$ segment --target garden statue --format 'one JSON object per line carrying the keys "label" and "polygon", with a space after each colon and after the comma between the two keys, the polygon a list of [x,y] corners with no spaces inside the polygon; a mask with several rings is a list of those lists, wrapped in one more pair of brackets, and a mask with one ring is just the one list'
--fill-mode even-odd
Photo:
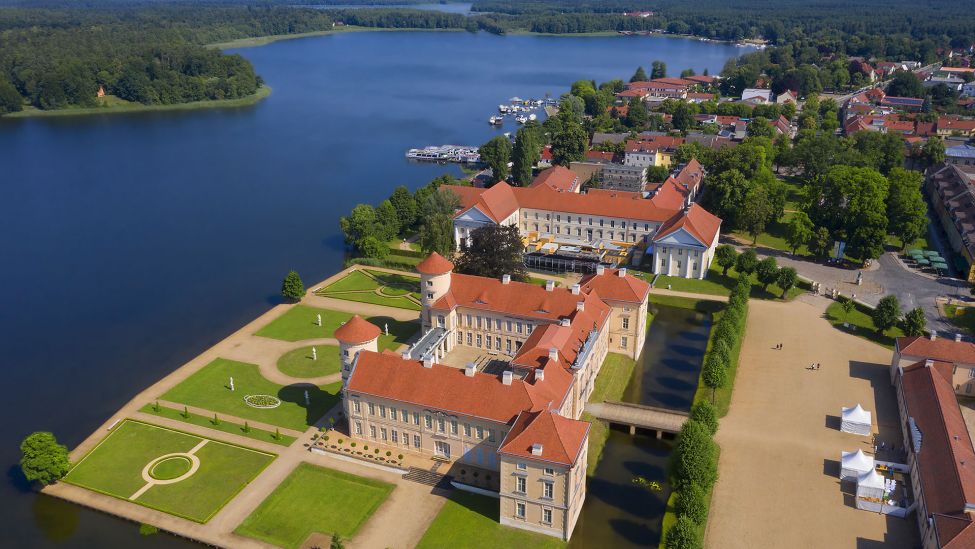
{"label": "garden statue", "polygon": [[322,326],[322,320],[320,312],[316,317],[317,326]]}
{"label": "garden statue", "polygon": [[317,361],[317,350],[314,346],[312,349],[312,358],[313,360]]}
{"label": "garden statue", "polygon": [[231,391],[235,391],[235,389],[233,377],[230,377],[229,382],[230,389]]}
{"label": "garden statue", "polygon": [[384,323],[384,331],[386,336],[388,336],[389,335],[388,324],[389,323]]}
{"label": "garden statue", "polygon": [[304,393],[305,400],[306,406],[309,406],[310,404],[310,399],[308,390],[305,390]]}

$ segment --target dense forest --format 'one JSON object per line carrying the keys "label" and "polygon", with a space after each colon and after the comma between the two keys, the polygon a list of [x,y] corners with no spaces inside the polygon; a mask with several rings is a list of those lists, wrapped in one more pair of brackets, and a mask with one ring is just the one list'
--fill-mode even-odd
{"label": "dense forest", "polygon": [[[659,31],[720,39],[765,38],[777,47],[753,54],[729,64],[722,73],[729,78],[722,91],[730,95],[753,83],[760,74],[770,75],[774,89],[797,89],[803,94],[858,84],[843,80],[845,56],[932,62],[945,47],[968,47],[975,42],[975,10],[947,0],[870,2],[855,6],[830,0],[700,0],[692,4],[669,0],[476,0],[473,16],[384,6],[391,3],[412,3],[419,0],[348,0],[341,3],[367,6],[360,9],[322,10],[312,8],[324,0],[308,0],[305,7],[277,0],[257,6],[226,0],[215,0],[204,5],[176,0],[109,0],[70,2],[63,0],[0,0],[0,23],[0,113],[21,109],[25,103],[43,109],[94,105],[99,89],[125,100],[149,104],[161,104],[241,97],[253,94],[262,82],[246,59],[204,48],[206,44],[249,37],[331,30],[334,21],[348,25],[379,28],[448,29],[493,32],[582,33],[604,31]],[[629,10],[652,11],[651,17],[623,16]]]}

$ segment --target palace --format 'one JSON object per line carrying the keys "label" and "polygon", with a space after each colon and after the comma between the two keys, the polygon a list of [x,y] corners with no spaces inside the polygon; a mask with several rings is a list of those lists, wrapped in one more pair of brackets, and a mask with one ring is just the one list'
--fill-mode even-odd
{"label": "palace", "polygon": [[458,249],[466,248],[472,230],[489,225],[517,226],[526,246],[525,265],[546,270],[592,273],[598,264],[638,265],[647,260],[653,273],[686,278],[705,278],[719,238],[721,220],[692,201],[700,180],[691,186],[672,177],[652,198],[644,198],[644,193],[613,190],[591,189],[586,194],[561,190],[548,183],[517,188],[500,181],[489,189],[458,186],[443,186],[459,197],[461,206],[454,218],[454,234]]}
{"label": "palace", "polygon": [[513,281],[507,275],[499,280],[453,273],[453,264],[435,252],[417,266],[421,278],[423,335],[408,351],[378,353],[379,328],[356,316],[337,330],[344,382],[343,401],[351,438],[392,446],[452,464],[450,470],[473,468],[483,471],[490,490],[498,493],[501,523],[569,540],[585,499],[589,423],[579,420],[604,359],[610,350],[637,358],[645,338],[649,285],[620,269],[600,268],[570,288],[557,288],[550,282],[544,286]]}

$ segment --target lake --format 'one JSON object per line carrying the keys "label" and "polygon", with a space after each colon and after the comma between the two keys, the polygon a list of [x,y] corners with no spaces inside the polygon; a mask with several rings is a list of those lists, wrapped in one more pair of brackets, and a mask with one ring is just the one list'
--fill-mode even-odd
{"label": "lake", "polygon": [[717,74],[727,59],[744,51],[729,45],[660,37],[581,37],[501,36],[455,32],[353,32],[278,43],[241,51],[275,90],[269,98],[250,108],[0,121],[0,261],[0,355],[3,359],[5,419],[0,425],[0,455],[8,480],[0,484],[2,545],[23,547],[178,546],[186,543],[162,536],[141,540],[134,525],[29,494],[18,473],[19,441],[32,430],[51,430],[69,447],[77,444],[135,394],[266,310],[275,300],[283,275],[294,267],[310,285],[341,268],[344,248],[337,220],[359,202],[378,203],[400,183],[414,189],[446,171],[459,175],[458,168],[407,163],[403,154],[410,147],[449,143],[478,145],[498,133],[486,120],[506,98],[558,96],[576,79],[628,79],[637,66],[663,59],[673,74],[688,67]]}

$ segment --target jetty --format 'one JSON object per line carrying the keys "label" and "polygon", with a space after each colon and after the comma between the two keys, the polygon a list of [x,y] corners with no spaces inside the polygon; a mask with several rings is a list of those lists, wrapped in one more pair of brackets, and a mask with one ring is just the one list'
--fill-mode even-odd
{"label": "jetty", "polygon": [[439,146],[429,146],[419,149],[417,148],[409,149],[406,154],[406,158],[411,160],[444,163],[453,163],[476,164],[480,162],[480,155],[477,147],[458,145],[441,145]]}

